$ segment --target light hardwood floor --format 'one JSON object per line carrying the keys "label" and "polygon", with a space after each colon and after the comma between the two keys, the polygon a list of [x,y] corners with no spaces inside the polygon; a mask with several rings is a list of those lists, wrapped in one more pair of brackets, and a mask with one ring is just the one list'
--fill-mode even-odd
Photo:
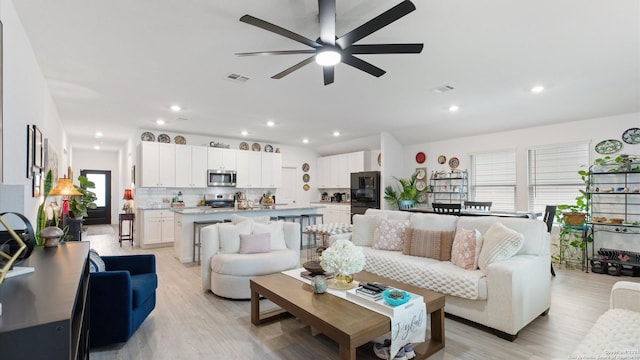
{"label": "light hardwood floor", "polygon": [[[296,319],[291,318],[257,327],[250,323],[250,302],[226,300],[201,290],[199,266],[192,264],[182,265],[173,255],[173,247],[148,250],[133,247],[126,241],[120,249],[115,235],[88,235],[92,247],[102,255],[152,253],[156,255],[159,284],[156,308],[127,343],[92,349],[91,359],[155,359],[338,359],[338,345],[323,335],[312,336],[309,328]],[[621,280],[640,282],[640,278],[618,277],[556,268],[557,277],[552,279],[552,305],[548,316],[538,318],[522,330],[515,342],[508,342],[488,333],[447,318],[445,326],[446,348],[430,358],[438,360],[447,359],[566,359],[597,318],[608,308],[610,289],[615,282]],[[358,359],[377,359],[371,352],[358,351]]]}

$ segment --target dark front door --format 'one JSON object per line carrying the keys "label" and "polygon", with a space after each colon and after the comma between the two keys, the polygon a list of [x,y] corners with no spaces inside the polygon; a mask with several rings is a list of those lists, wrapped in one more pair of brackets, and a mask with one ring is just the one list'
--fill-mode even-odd
{"label": "dark front door", "polygon": [[88,180],[95,183],[95,189],[90,189],[97,195],[97,200],[95,201],[97,208],[88,210],[88,215],[82,224],[88,225],[107,224],[111,224],[111,171],[103,170],[81,170],[81,175],[87,177]]}

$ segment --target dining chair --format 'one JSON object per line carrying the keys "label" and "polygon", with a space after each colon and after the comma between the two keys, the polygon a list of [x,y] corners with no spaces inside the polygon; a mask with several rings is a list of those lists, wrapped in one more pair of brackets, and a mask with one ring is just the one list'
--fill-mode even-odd
{"label": "dining chair", "polygon": [[[545,223],[547,227],[548,232],[551,233],[553,223],[557,207],[554,205],[548,205],[545,207],[545,211],[542,219]],[[551,264],[551,272],[552,276],[556,277],[555,271],[553,267],[553,264]]]}
{"label": "dining chair", "polygon": [[464,209],[473,210],[485,211],[489,211],[491,210],[492,202],[490,201],[485,202],[477,201],[464,201]]}
{"label": "dining chair", "polygon": [[434,212],[455,215],[459,215],[461,210],[461,204],[437,203],[432,203],[432,206],[434,210]]}

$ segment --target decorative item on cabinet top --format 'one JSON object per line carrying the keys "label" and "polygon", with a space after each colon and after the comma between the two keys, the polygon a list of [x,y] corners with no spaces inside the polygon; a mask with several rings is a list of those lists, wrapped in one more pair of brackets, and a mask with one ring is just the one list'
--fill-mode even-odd
{"label": "decorative item on cabinet top", "polygon": [[239,149],[242,150],[249,150],[249,144],[246,142],[241,142],[239,145]]}
{"label": "decorative item on cabinet top", "polygon": [[265,144],[264,151],[267,152],[273,152],[273,146],[269,144],[267,144],[266,146]]}
{"label": "decorative item on cabinet top", "polygon": [[171,138],[166,134],[160,134],[157,139],[158,142],[163,143],[169,143],[171,142]]}
{"label": "decorative item on cabinet top", "polygon": [[184,136],[179,135],[174,138],[175,145],[176,144],[178,144],[182,145],[186,144],[186,140]]}
{"label": "decorative item on cabinet top", "polygon": [[144,141],[155,141],[155,136],[153,133],[149,132],[143,132],[141,135],[141,140]]}
{"label": "decorative item on cabinet top", "polygon": [[225,144],[221,142],[219,142],[211,141],[209,144],[210,147],[223,148],[229,149],[230,147],[230,145],[229,144]]}
{"label": "decorative item on cabinet top", "polygon": [[259,143],[253,143],[251,147],[252,151],[260,151],[261,149],[261,147]]}

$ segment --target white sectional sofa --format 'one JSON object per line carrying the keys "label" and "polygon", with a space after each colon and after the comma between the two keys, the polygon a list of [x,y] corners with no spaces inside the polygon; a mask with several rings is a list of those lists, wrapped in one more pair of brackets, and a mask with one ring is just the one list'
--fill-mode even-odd
{"label": "white sectional sofa", "polygon": [[[495,334],[512,342],[520,330],[540,315],[546,315],[550,307],[550,244],[546,226],[542,221],[529,219],[486,216],[470,217],[370,209],[363,215],[354,215],[353,221],[354,227],[353,233],[333,236],[331,240],[348,237],[357,245],[363,246],[367,260],[364,270],[405,283],[446,294],[445,313],[491,328]],[[405,255],[402,251],[379,250],[372,247],[377,221],[379,217],[391,220],[408,220],[411,228],[444,232],[476,229],[484,236],[493,224],[498,223],[520,234],[521,246],[515,255],[484,265],[484,271],[479,269],[467,270],[452,263],[427,257]]]}
{"label": "white sectional sofa", "polygon": [[610,309],[600,316],[588,333],[569,358],[574,359],[635,359],[640,358],[640,283],[625,281],[618,281],[612,288],[610,298]]}
{"label": "white sectional sofa", "polygon": [[[250,299],[249,281],[252,277],[276,273],[300,267],[300,249],[301,239],[299,223],[276,221],[269,221],[269,217],[263,218],[232,217],[233,223],[220,223],[201,228],[202,254],[201,277],[203,291],[211,290],[215,294],[225,298],[238,299]],[[243,253],[243,246],[240,235],[249,235],[264,234],[270,232],[270,245],[265,249],[257,249],[254,242],[253,249],[249,249],[248,253]]]}

